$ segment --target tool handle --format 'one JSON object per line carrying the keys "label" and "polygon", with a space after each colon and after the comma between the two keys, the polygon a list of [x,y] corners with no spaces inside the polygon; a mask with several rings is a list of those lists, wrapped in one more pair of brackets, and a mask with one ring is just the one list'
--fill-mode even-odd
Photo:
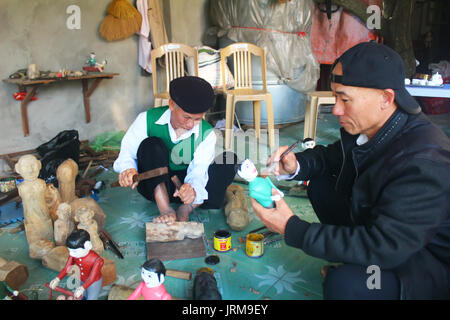
{"label": "tool handle", "polygon": [[166,276],[169,276],[175,278],[186,280],[191,280],[192,275],[191,272],[182,271],[178,270],[170,269],[166,269]]}
{"label": "tool handle", "polygon": [[[120,185],[119,181],[116,181],[110,184],[111,189],[112,188],[114,188],[120,186]],[[141,180],[139,178],[138,175],[138,174],[134,174],[132,180],[133,178],[133,183]]]}
{"label": "tool handle", "polygon": [[178,177],[175,175],[171,177],[172,182],[173,182],[176,187],[177,191],[182,185],[182,184]]}
{"label": "tool handle", "polygon": [[279,162],[280,161],[290,152],[297,147],[298,144],[300,143],[301,139],[299,139],[286,150],[281,154],[280,158]]}
{"label": "tool handle", "polygon": [[110,184],[111,189],[112,188],[114,188],[120,186],[119,181],[116,181]]}

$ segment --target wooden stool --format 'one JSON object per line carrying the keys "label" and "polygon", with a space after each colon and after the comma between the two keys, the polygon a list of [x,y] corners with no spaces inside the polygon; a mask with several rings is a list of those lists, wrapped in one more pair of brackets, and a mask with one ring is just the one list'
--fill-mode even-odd
{"label": "wooden stool", "polygon": [[317,120],[318,114],[318,109],[321,104],[336,104],[336,99],[331,91],[315,91],[308,93],[308,101],[306,105],[304,125],[304,139],[309,138],[315,140]]}

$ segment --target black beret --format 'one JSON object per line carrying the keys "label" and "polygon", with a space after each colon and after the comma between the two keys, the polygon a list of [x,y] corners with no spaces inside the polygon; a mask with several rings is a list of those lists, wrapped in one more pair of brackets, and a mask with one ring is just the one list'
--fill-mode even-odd
{"label": "black beret", "polygon": [[170,83],[170,98],[187,113],[195,114],[204,113],[213,105],[214,97],[214,91],[210,84],[205,80],[199,77],[191,76],[185,76],[172,80]]}

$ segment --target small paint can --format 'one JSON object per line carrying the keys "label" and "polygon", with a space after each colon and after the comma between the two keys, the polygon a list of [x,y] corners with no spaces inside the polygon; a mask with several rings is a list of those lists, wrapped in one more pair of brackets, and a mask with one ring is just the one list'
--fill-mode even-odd
{"label": "small paint can", "polygon": [[264,236],[263,234],[255,233],[251,233],[247,235],[246,240],[246,255],[252,258],[257,258],[261,257],[264,253]]}
{"label": "small paint can", "polygon": [[219,230],[214,233],[214,249],[217,251],[221,252],[225,252],[231,249],[231,234],[229,231],[225,230]]}

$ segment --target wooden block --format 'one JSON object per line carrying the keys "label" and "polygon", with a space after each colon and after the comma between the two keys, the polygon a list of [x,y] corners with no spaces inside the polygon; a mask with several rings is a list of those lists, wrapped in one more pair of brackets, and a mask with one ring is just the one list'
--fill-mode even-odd
{"label": "wooden block", "polygon": [[175,222],[169,225],[164,223],[157,223],[147,222],[146,225],[146,242],[163,242],[178,241],[187,238],[193,239],[201,237],[204,233],[204,227],[202,223],[198,222]]}
{"label": "wooden block", "polygon": [[5,281],[12,289],[19,290],[20,286],[24,284],[28,278],[29,273],[27,267],[15,261],[11,261],[7,262],[7,261],[0,257],[0,282]]}
{"label": "wooden block", "polygon": [[36,241],[29,244],[29,256],[34,259],[41,259],[51,252],[51,251],[55,246],[55,244],[50,240],[44,239],[42,240]]}
{"label": "wooden block", "polygon": [[58,246],[54,248],[47,254],[47,255],[43,257],[42,262],[43,265],[48,268],[59,272],[60,271],[64,268],[67,261],[69,257],[69,252],[66,246]]}
{"label": "wooden block", "polygon": [[101,271],[103,280],[102,286],[106,286],[112,283],[116,280],[116,270],[114,261],[106,258],[102,257],[104,261],[104,264]]}
{"label": "wooden block", "polygon": [[178,270],[170,269],[166,269],[166,276],[186,280],[191,280],[192,274],[191,272],[182,271]]}
{"label": "wooden block", "polygon": [[163,242],[147,242],[147,260],[154,258],[157,258],[162,261],[193,258],[206,256],[206,249],[202,238],[198,238],[196,239],[185,239],[181,241]]}

